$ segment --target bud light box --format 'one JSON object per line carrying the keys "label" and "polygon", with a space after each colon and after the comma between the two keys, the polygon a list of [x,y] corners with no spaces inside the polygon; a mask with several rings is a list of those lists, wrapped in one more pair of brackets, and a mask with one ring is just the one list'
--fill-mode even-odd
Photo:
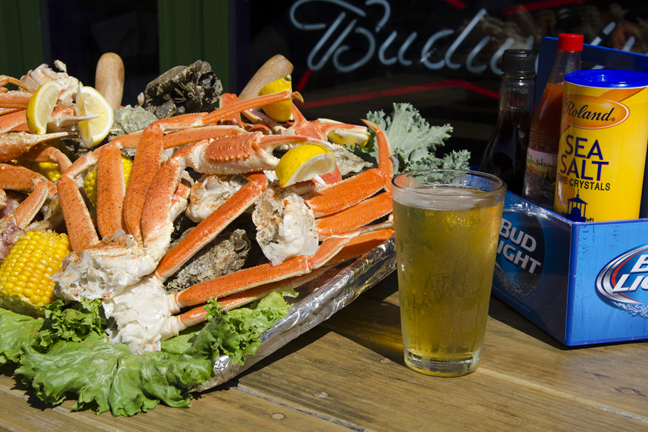
{"label": "bud light box", "polygon": [[609,222],[587,223],[573,222],[507,191],[497,253],[493,287],[494,294],[565,345],[570,346],[648,339],[648,219]]}

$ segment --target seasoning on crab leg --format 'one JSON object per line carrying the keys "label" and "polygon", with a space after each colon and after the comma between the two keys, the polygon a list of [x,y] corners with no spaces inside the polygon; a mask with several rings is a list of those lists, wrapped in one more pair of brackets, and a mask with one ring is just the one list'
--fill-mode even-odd
{"label": "seasoning on crab leg", "polygon": [[124,228],[122,214],[125,192],[125,188],[123,179],[124,175],[120,149],[116,145],[110,144],[103,147],[101,162],[98,167],[97,176],[98,191],[97,194],[97,224],[100,235],[104,237],[115,234],[116,231]]}
{"label": "seasoning on crab leg", "polygon": [[134,237],[136,241],[142,241],[141,228],[141,220],[146,196],[155,177],[150,173],[156,173],[159,169],[162,162],[163,142],[163,134],[161,128],[156,125],[152,125],[147,128],[140,141],[137,154],[131,172],[128,187],[124,198],[123,217],[125,226],[128,232]]}

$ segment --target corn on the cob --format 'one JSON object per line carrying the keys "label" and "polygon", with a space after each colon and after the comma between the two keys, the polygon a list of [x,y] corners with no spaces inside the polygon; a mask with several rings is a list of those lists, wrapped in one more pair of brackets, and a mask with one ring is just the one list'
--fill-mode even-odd
{"label": "corn on the cob", "polygon": [[71,252],[70,244],[66,234],[59,234],[52,231],[29,231],[20,237],[0,266],[0,307],[6,308],[19,313],[34,315],[42,315],[40,307],[49,304],[55,300],[54,289],[55,282],[49,277],[61,267],[62,260]]}
{"label": "corn on the cob", "polygon": [[[96,209],[97,185],[97,172],[96,168],[94,168],[89,170],[85,178],[84,183],[84,190],[87,196],[90,200],[92,204]],[[126,186],[128,185],[128,181],[132,167],[133,163],[130,159],[122,155],[122,164],[124,175],[124,181]]]}
{"label": "corn on the cob", "polygon": [[22,162],[21,165],[32,170],[41,174],[49,180],[55,182],[60,178],[61,174],[58,164],[53,162]]}

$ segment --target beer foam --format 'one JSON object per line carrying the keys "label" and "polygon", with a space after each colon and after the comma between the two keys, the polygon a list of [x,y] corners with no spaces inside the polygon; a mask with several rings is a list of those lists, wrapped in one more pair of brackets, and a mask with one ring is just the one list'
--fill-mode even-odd
{"label": "beer foam", "polygon": [[401,204],[422,209],[446,211],[461,211],[494,206],[504,199],[503,195],[496,191],[487,191],[471,187],[452,185],[430,185],[428,186],[419,186],[404,188],[394,188],[392,192],[393,199]]}

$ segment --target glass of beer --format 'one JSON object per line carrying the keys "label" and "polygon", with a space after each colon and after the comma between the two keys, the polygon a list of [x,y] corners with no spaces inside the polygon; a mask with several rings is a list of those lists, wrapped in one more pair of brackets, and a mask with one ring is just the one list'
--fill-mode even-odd
{"label": "glass of beer", "polygon": [[465,170],[438,169],[409,172],[394,178],[392,191],[401,322],[406,366],[416,371],[434,376],[451,377],[466,375],[476,370],[480,359],[485,333],[498,239],[506,188],[502,180],[490,174]]}

